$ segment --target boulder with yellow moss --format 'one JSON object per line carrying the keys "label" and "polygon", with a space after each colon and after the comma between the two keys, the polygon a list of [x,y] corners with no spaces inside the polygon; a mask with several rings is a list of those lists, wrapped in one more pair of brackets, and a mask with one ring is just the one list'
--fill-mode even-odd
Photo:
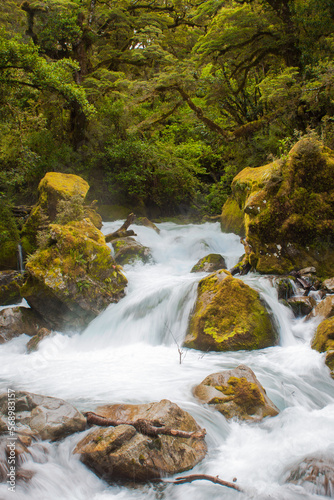
{"label": "boulder with yellow moss", "polygon": [[28,219],[21,231],[21,240],[22,246],[26,254],[33,253],[38,247],[45,231],[50,223],[56,222],[62,224],[75,220],[81,220],[87,217],[100,230],[102,226],[102,220],[100,216],[93,207],[85,205],[87,195],[89,188],[89,184],[83,179],[77,175],[54,172],[48,172],[40,182],[38,188],[39,197],[38,202],[32,209]]}
{"label": "boulder with yellow moss", "polygon": [[318,326],[312,341],[312,348],[320,352],[326,352],[325,362],[331,371],[332,378],[334,378],[334,317],[332,316],[323,320]]}
{"label": "boulder with yellow moss", "polygon": [[334,262],[334,152],[313,138],[304,138],[297,143],[285,158],[262,167],[244,169],[234,179],[232,185],[232,194],[224,206],[221,219],[223,231],[232,231],[245,237],[245,253],[244,263],[262,273],[287,274],[291,271],[311,266],[317,267],[318,275],[324,277],[331,276]]}
{"label": "boulder with yellow moss", "polygon": [[26,271],[27,279],[22,289],[22,294],[32,308],[44,318],[49,328],[59,330],[81,330],[111,303],[116,302],[123,296],[127,281],[120,268],[116,264],[106,243],[103,235],[88,218],[80,221],[74,221],[65,225],[53,224],[49,225],[49,240],[46,247],[35,252],[26,263]]}
{"label": "boulder with yellow moss", "polygon": [[188,332],[184,342],[184,346],[205,351],[228,351],[260,349],[277,344],[277,335],[269,314],[258,293],[241,280],[233,277],[228,271],[222,270],[208,276],[200,281],[198,286],[197,299],[194,311],[189,321]]}
{"label": "boulder with yellow moss", "polygon": [[228,419],[237,418],[241,420],[254,421],[259,421],[268,416],[276,416],[280,411],[268,397],[265,390],[260,383],[251,369],[244,365],[240,365],[236,368],[231,370],[227,370],[207,376],[199,385],[194,388],[194,394],[202,403],[207,404],[221,413]]}

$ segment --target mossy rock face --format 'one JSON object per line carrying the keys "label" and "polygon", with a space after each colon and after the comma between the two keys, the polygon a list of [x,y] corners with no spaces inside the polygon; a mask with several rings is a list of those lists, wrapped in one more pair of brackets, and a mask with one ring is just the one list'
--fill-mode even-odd
{"label": "mossy rock face", "polygon": [[100,230],[102,226],[102,217],[90,206],[84,206],[85,197],[89,189],[88,183],[78,176],[70,174],[65,174],[54,172],[48,172],[40,182],[38,189],[39,195],[39,201],[32,209],[27,221],[24,225],[21,232],[21,242],[24,252],[28,255],[34,252],[39,247],[45,243],[41,241],[50,223],[65,224],[72,221],[81,220],[87,217]]}
{"label": "mossy rock face", "polygon": [[325,351],[334,349],[334,317],[323,320],[318,326],[315,334],[312,341],[312,348],[320,352],[325,352]]}
{"label": "mossy rock face", "polygon": [[22,289],[22,294],[32,308],[36,310],[46,321],[48,326],[53,329],[64,330],[81,330],[95,317],[111,303],[116,302],[123,296],[127,281],[125,277],[111,255],[110,248],[105,244],[104,235],[87,219],[72,222],[64,226],[54,224],[50,226],[50,246],[46,249],[35,252],[26,264],[27,281]]}
{"label": "mossy rock face", "polygon": [[198,286],[197,300],[194,312],[190,318],[187,335],[184,342],[184,346],[205,351],[226,351],[262,349],[276,344],[278,339],[269,314],[261,301],[258,293],[240,280],[232,277],[230,273],[222,270],[212,274],[201,280]]}
{"label": "mossy rock face", "polygon": [[[191,469],[206,456],[207,448],[204,437],[185,438],[169,435],[160,435],[156,437],[151,437],[139,432],[131,425],[121,425],[113,427],[94,427],[77,445],[74,452],[81,455],[80,460],[100,476],[110,481],[128,480],[145,481],[168,476]],[[96,413],[109,419],[131,422],[135,422],[141,419],[145,419],[158,425],[189,432],[199,431],[200,427],[191,415],[167,399],[159,402],[138,405],[126,404],[105,405],[96,409]]]}
{"label": "mossy rock face", "polygon": [[299,141],[292,149],[286,159],[260,168],[246,168],[235,177],[232,184],[232,195],[228,202],[231,207],[231,200],[238,204],[238,209],[244,212],[246,260],[258,271],[263,273],[287,274],[292,270],[296,270],[308,267],[316,267],[319,277],[330,277],[334,266],[334,152],[325,147],[322,143],[311,138],[306,138]]}
{"label": "mossy rock face", "polygon": [[18,269],[17,251],[18,245],[20,241],[18,228],[15,219],[12,214],[10,210],[6,204],[0,201],[0,270]]}
{"label": "mossy rock face", "polygon": [[77,175],[54,172],[48,172],[40,182],[38,187],[39,195],[39,203],[43,209],[47,211],[50,221],[54,220],[57,214],[57,206],[60,200],[67,200],[74,196],[79,196],[84,199],[89,189],[89,184],[83,179]]}
{"label": "mossy rock face", "polygon": [[280,300],[286,300],[290,298],[294,295],[294,288],[292,283],[293,279],[292,277],[284,277],[280,278],[275,278],[273,282],[273,284],[277,291],[279,301]]}
{"label": "mossy rock face", "polygon": [[326,352],[326,356],[325,361],[326,365],[331,369],[331,375],[334,379],[334,317],[330,317],[330,318],[323,320],[318,326],[314,336],[311,344],[312,348],[320,352]]}
{"label": "mossy rock face", "polygon": [[198,261],[196,265],[191,269],[191,272],[206,272],[211,273],[218,270],[222,269],[226,269],[226,264],[225,260],[223,256],[219,254],[210,254]]}
{"label": "mossy rock face", "polygon": [[4,271],[0,273],[0,306],[15,304],[21,301],[21,297],[20,288],[23,283],[23,277],[21,273],[17,271]]}
{"label": "mossy rock face", "polygon": [[268,397],[265,390],[258,381],[253,371],[248,367],[244,365],[240,365],[235,369],[209,375],[194,389],[194,394],[202,403],[207,404],[219,411],[228,419],[236,417],[241,420],[259,421],[268,416],[276,416],[280,411]]}
{"label": "mossy rock face", "polygon": [[224,205],[221,216],[221,228],[223,232],[228,233],[233,233],[237,234],[241,236],[245,236],[244,213],[235,199],[229,198]]}
{"label": "mossy rock face", "polygon": [[152,257],[151,252],[149,248],[142,245],[133,238],[131,237],[127,237],[123,238],[118,238],[112,241],[112,245],[114,249],[115,253],[114,257],[116,262],[121,265],[132,264],[136,262],[140,262],[147,263],[152,261]]}

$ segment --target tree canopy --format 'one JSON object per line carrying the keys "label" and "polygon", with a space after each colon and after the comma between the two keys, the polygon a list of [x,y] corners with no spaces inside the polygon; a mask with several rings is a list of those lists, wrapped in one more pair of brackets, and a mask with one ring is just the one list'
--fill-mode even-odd
{"label": "tree canopy", "polygon": [[232,176],[246,166],[259,166],[271,158],[280,156],[301,135],[314,130],[328,146],[334,147],[333,96],[334,6],[330,0],[26,0],[3,0],[0,10],[0,96],[3,113],[0,119],[0,192],[16,201],[20,198],[31,200],[31,190],[48,169],[81,174],[92,184],[94,195],[106,203],[132,203],[160,213],[174,213],[191,208],[217,213],[227,195]]}

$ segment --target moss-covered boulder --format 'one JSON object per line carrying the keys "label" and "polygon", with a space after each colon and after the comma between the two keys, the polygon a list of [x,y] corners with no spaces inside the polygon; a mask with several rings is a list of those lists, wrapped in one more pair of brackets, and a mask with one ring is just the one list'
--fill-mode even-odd
{"label": "moss-covered boulder", "polygon": [[206,272],[211,273],[218,270],[222,269],[226,269],[226,264],[225,260],[223,256],[219,254],[209,254],[198,261],[195,265],[191,270],[191,272]]}
{"label": "moss-covered boulder", "polygon": [[326,356],[325,361],[326,365],[330,368],[332,377],[334,378],[334,317],[330,317],[330,318],[323,320],[318,326],[314,336],[311,344],[312,348],[320,352],[326,352]]}
{"label": "moss-covered boulder", "polygon": [[18,269],[18,262],[17,253],[18,245],[20,241],[18,228],[14,217],[9,207],[0,198],[0,270]]}
{"label": "moss-covered boulder", "polygon": [[21,301],[21,297],[20,288],[23,282],[23,277],[21,273],[17,271],[4,271],[0,273],[0,306],[16,304]]}
{"label": "moss-covered boulder", "polygon": [[38,312],[45,320],[49,328],[59,330],[81,330],[95,317],[111,303],[116,302],[123,296],[127,281],[120,268],[116,264],[105,241],[102,233],[87,219],[63,225],[51,224],[49,234],[49,247],[34,253],[26,265],[27,280],[22,289],[22,294],[32,308]]}
{"label": "moss-covered boulder", "polygon": [[241,280],[233,277],[229,272],[222,270],[208,276],[199,282],[197,294],[197,299],[194,311],[189,321],[188,332],[184,342],[184,346],[205,351],[254,350],[276,345],[278,338],[269,314],[256,291],[252,289]]}
{"label": "moss-covered boulder", "polygon": [[[204,436],[188,438],[170,435],[148,436],[137,431],[134,426],[125,424],[114,427],[94,427],[78,444],[74,452],[80,454],[81,461],[96,472],[99,476],[110,481],[123,480],[147,481],[175,474],[191,469],[205,457],[207,450]],[[159,402],[138,405],[124,404],[106,405],[95,410],[97,414],[113,420],[135,422],[144,419],[157,425],[192,433],[200,430],[199,426],[191,415],[166,399]]]}
{"label": "moss-covered boulder", "polygon": [[243,222],[246,236],[245,243],[246,254],[245,259],[253,268],[262,273],[287,274],[291,271],[307,267],[316,267],[319,275],[323,277],[331,276],[334,264],[334,153],[320,142],[308,137],[299,141],[292,149],[286,159],[258,168],[246,168],[235,177],[232,184],[232,195],[223,209],[222,222],[223,229],[228,227],[225,214],[235,206],[235,217],[240,218],[240,211],[243,211]]}
{"label": "moss-covered boulder", "polygon": [[81,220],[87,217],[99,230],[102,226],[102,220],[100,215],[95,211],[94,207],[84,205],[86,195],[89,189],[88,183],[83,179],[77,175],[54,172],[48,172],[40,182],[38,189],[39,197],[38,202],[32,209],[28,218],[21,231],[21,243],[24,250],[25,254],[31,254],[39,247],[45,245],[45,234],[50,223],[65,224],[72,221]]}
{"label": "moss-covered boulder", "polygon": [[206,404],[222,413],[227,419],[236,418],[242,420],[255,421],[259,421],[268,416],[276,416],[280,411],[268,397],[265,390],[257,379],[253,371],[245,365],[241,365],[236,368],[231,370],[227,370],[207,376],[199,385],[194,388],[194,394],[202,403]]}
{"label": "moss-covered boulder", "polygon": [[119,265],[133,264],[136,262],[140,262],[147,263],[152,261],[152,257],[150,249],[148,247],[144,246],[131,237],[127,237],[123,238],[118,238],[112,241],[112,245],[115,252],[114,257],[116,261]]}

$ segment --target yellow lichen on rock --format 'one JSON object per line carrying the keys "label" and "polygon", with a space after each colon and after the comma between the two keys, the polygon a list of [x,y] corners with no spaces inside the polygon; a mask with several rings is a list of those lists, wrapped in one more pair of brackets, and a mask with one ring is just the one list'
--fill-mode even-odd
{"label": "yellow lichen on rock", "polygon": [[219,271],[201,280],[198,286],[198,294],[195,309],[190,319],[186,338],[184,342],[184,346],[206,351],[211,350],[222,351],[250,349],[259,349],[277,344],[277,336],[268,312],[261,301],[258,293],[239,279],[233,278],[231,274],[225,271]]}

